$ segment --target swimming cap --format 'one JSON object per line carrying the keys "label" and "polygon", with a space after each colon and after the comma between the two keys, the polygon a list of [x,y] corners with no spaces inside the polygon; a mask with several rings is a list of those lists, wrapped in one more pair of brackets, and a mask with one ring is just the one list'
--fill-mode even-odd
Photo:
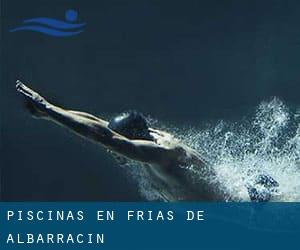
{"label": "swimming cap", "polygon": [[138,112],[134,111],[128,111],[130,112],[126,112],[122,113],[110,120],[108,127],[112,130],[130,139],[134,139],[153,140],[153,139],[149,132],[148,128],[149,128],[147,119],[146,119],[144,115]]}

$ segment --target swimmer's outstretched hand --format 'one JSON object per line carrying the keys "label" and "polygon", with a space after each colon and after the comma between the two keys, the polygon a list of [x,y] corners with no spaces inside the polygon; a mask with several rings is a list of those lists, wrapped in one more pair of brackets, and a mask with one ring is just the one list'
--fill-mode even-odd
{"label": "swimmer's outstretched hand", "polygon": [[47,116],[46,112],[47,105],[49,105],[49,104],[44,98],[34,91],[28,87],[19,80],[17,80],[16,83],[16,90],[25,98],[26,102],[26,107],[34,117],[38,118]]}

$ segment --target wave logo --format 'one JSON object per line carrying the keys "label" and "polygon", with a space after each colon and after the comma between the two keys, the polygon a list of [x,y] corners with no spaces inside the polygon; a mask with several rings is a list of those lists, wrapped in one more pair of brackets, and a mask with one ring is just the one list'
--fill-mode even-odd
{"label": "wave logo", "polygon": [[50,36],[59,37],[65,37],[77,35],[82,32],[85,25],[85,23],[75,23],[78,17],[78,13],[74,10],[70,9],[65,12],[65,21],[63,21],[51,18],[41,17],[29,19],[23,21],[23,25],[9,30],[10,32],[25,31],[32,31],[42,33]]}

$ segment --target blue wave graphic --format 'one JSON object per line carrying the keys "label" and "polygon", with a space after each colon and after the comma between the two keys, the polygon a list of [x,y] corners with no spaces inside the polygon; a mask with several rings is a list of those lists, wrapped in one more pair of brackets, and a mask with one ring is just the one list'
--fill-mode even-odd
{"label": "blue wave graphic", "polygon": [[66,32],[67,31],[62,31],[56,30],[41,26],[37,26],[31,25],[33,26],[26,26],[18,27],[14,29],[10,30],[10,32],[20,31],[25,30],[38,32],[53,36],[59,37],[63,37],[76,35],[82,32],[83,32],[83,30]]}
{"label": "blue wave graphic", "polygon": [[24,19],[23,23],[35,23],[40,24],[47,25],[52,28],[63,29],[71,29],[83,27],[85,24],[86,23],[73,24],[58,20],[50,18],[49,18],[39,17],[41,18],[36,18],[25,20]]}
{"label": "blue wave graphic", "polygon": [[32,31],[41,33],[46,34],[51,36],[60,37],[73,36],[83,32],[83,29],[79,29],[86,25],[85,23],[71,23],[76,21],[77,17],[77,12],[73,10],[67,10],[65,13],[65,17],[66,21],[63,21],[51,18],[41,17],[29,19],[23,21],[24,26],[20,26],[13,29],[9,30],[10,32],[23,31]]}

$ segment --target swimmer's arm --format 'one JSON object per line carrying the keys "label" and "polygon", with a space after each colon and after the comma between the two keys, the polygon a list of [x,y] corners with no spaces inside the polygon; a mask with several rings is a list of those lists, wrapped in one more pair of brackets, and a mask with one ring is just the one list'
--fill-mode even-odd
{"label": "swimmer's arm", "polygon": [[[43,118],[43,116],[47,116],[47,114],[42,112],[42,109],[51,104],[45,100],[45,99],[21,82],[21,81],[17,80],[16,83],[16,87],[17,91],[21,93],[25,98],[27,102],[27,107],[32,111],[34,115],[38,117]],[[88,113],[79,111],[71,110],[66,110],[69,112],[75,115],[80,116],[84,118],[99,122],[106,123],[106,121],[100,118]],[[36,110],[32,110],[33,107]],[[38,114],[35,113],[38,112]]]}
{"label": "swimmer's arm", "polygon": [[152,164],[165,165],[169,165],[167,164],[175,160],[174,154],[175,156],[175,149],[171,148],[164,147],[159,145],[154,142],[145,140],[130,140],[120,135],[117,134],[113,136],[113,142],[111,146],[111,149],[120,154],[130,159],[136,160],[142,162]]}
{"label": "swimmer's arm", "polygon": [[70,112],[74,114],[75,115],[81,116],[85,118],[100,122],[105,122],[103,123],[107,122],[102,119],[91,114],[84,112],[71,110],[67,110]]}
{"label": "swimmer's arm", "polygon": [[40,113],[39,117],[45,119],[53,121],[69,129],[83,137],[94,141],[103,145],[111,150],[123,155],[128,158],[148,163],[155,163],[160,164],[165,161],[170,160],[172,154],[172,150],[158,145],[154,142],[142,140],[130,140],[116,133],[108,128],[108,122],[89,114],[76,111],[71,111],[61,108],[50,103],[44,98],[20,82],[17,82],[16,88],[18,92],[22,94],[29,103]]}
{"label": "swimmer's arm", "polygon": [[16,90],[25,97],[26,102],[30,104],[31,111],[33,109],[35,116],[41,118],[53,121],[70,129],[80,135],[89,139],[97,141],[102,137],[103,143],[109,143],[104,140],[106,140],[113,137],[107,127],[108,122],[89,114],[81,112],[75,111],[71,111],[61,108],[50,103],[44,98],[21,82],[17,80]]}

